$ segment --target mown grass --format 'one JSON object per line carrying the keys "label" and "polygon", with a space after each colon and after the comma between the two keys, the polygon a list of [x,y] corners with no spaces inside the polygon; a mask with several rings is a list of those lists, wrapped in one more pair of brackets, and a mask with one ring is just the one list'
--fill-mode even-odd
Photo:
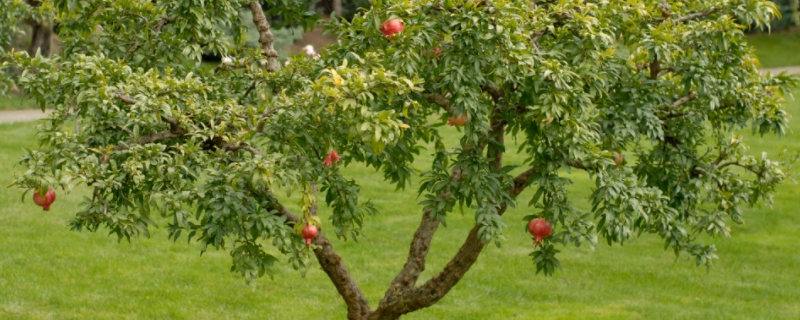
{"label": "mown grass", "polygon": [[767,34],[769,33],[757,34],[748,36],[748,43],[755,47],[757,55],[761,63],[764,68],[790,66],[796,66],[800,65],[800,55],[796,53],[800,52],[800,32],[783,32]]}
{"label": "mown grass", "polygon": [[26,98],[24,96],[13,94],[6,95],[0,95],[0,111],[9,110],[15,110],[34,109],[39,108],[37,104],[34,100]]}
{"label": "mown grass", "polygon": [[[800,188],[796,183],[780,187],[773,207],[747,209],[745,225],[734,225],[732,239],[714,239],[720,258],[711,269],[696,266],[685,258],[676,259],[656,237],[646,236],[622,247],[601,244],[596,249],[565,247],[560,257],[564,268],[551,278],[537,275],[528,255],[533,247],[520,219],[530,211],[522,205],[505,215],[509,228],[502,249],[490,245],[463,280],[437,305],[409,315],[408,319],[800,319],[800,286],[796,286],[800,275],[800,215],[796,212]],[[231,258],[224,252],[210,251],[200,257],[198,245],[167,241],[165,229],[154,230],[152,238],[119,243],[104,233],[70,232],[65,224],[78,207],[83,190],[67,195],[60,192],[51,212],[43,212],[28,199],[21,203],[22,190],[6,189],[0,192],[0,319],[342,319],[347,314],[343,303],[330,281],[316,264],[304,278],[283,264],[276,268],[274,280],[264,279],[251,286],[229,270]],[[410,240],[421,216],[414,189],[399,192],[380,182],[379,175],[366,168],[346,168],[347,174],[361,181],[366,197],[372,198],[382,209],[382,214],[365,222],[366,236],[358,242],[332,241],[374,307],[397,271],[402,267]],[[428,267],[422,279],[430,278],[454,255],[474,221],[469,211],[462,216],[452,213],[445,228],[440,228],[433,241]],[[0,125],[0,180],[7,182],[22,168],[14,165],[24,147],[35,147],[34,123]],[[781,146],[800,151],[799,122],[792,123],[795,132],[782,138],[749,138],[753,155],[765,151],[773,154]],[[574,199],[583,206],[593,184],[583,175],[575,174]],[[800,114],[800,102],[789,106],[790,113]],[[519,163],[521,158],[511,156],[508,163]],[[521,198],[524,205],[531,195],[528,191]],[[421,162],[431,159],[423,155]]]}

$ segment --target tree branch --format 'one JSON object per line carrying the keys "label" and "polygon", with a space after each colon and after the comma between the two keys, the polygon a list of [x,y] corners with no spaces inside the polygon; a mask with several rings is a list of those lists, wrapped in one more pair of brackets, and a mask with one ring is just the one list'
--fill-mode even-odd
{"label": "tree branch", "polygon": [[531,42],[533,46],[537,53],[541,53],[538,42],[541,37],[547,33],[547,29],[543,29],[535,32],[531,35]]}
{"label": "tree branch", "polygon": [[243,150],[247,151],[253,155],[256,156],[263,156],[263,154],[258,150],[252,147],[242,143],[229,143],[222,147],[223,152],[224,151],[234,151]]}
{"label": "tree branch", "polygon": [[279,108],[275,107],[272,108],[268,110],[266,110],[259,121],[257,125],[256,132],[262,132],[266,124],[267,118],[273,114],[278,111]]}
{"label": "tree branch", "polygon": [[241,99],[241,100],[243,104],[244,101],[251,92],[255,87],[257,82],[255,79],[251,84],[246,90]]}
{"label": "tree branch", "polygon": [[581,162],[574,160],[570,159],[566,159],[565,162],[568,166],[579,169],[584,170],[590,171],[594,171],[598,170],[593,166],[591,165],[587,165]]}
{"label": "tree branch", "polygon": [[[691,112],[675,112],[674,108],[675,109],[686,103],[695,99],[696,97],[694,91],[690,90],[688,95],[681,98],[672,103],[671,109],[666,112],[670,112],[665,115],[657,117],[662,121],[687,115]],[[717,111],[727,109],[730,105],[726,105],[715,110]]]}
{"label": "tree branch", "polygon": [[[433,305],[449,292],[467,272],[477,259],[485,244],[481,242],[478,236],[478,225],[471,229],[467,238],[457,253],[439,273],[421,286],[405,292],[400,296],[394,296],[387,300],[386,296],[374,313],[370,315],[370,319],[395,319],[404,314]],[[533,176],[536,172],[536,168],[531,168],[514,178],[514,186],[510,191],[515,198],[528,186]],[[502,215],[508,207],[502,204],[497,214]]]}
{"label": "tree branch", "polygon": [[[421,272],[425,269],[427,256],[432,238],[439,225],[439,220],[431,217],[433,211],[429,209],[423,213],[421,222],[412,239],[408,257],[405,265],[392,282],[379,305],[383,305],[397,296],[410,289],[415,285]],[[455,169],[451,176],[451,180],[459,180],[461,176],[461,169]],[[448,188],[440,194],[440,197],[448,197],[451,191],[450,187],[446,187]]]}
{"label": "tree branch", "polygon": [[504,91],[499,88],[491,84],[486,84],[481,87],[481,89],[489,94],[492,98],[495,103],[498,103],[500,99],[504,96]]}
{"label": "tree branch", "polygon": [[120,144],[113,148],[114,151],[121,151],[126,150],[135,145],[141,145],[158,141],[173,138],[183,137],[187,133],[184,131],[175,132],[172,130],[168,130],[153,134],[139,137],[138,139],[129,140]]}
{"label": "tree branch", "polygon": [[267,70],[271,72],[275,72],[279,70],[280,66],[278,59],[278,54],[273,46],[274,36],[270,30],[270,26],[263,12],[263,9],[258,1],[249,2],[250,9],[253,14],[253,21],[256,26],[260,36],[258,40],[262,48],[262,53],[267,59]]}
{"label": "tree branch", "polygon": [[694,13],[679,17],[673,20],[674,22],[678,23],[683,22],[697,18],[709,15],[720,11],[721,10],[717,8],[713,8],[711,9],[710,9]]}
{"label": "tree branch", "polygon": [[[145,144],[167,139],[181,137],[189,133],[185,129],[181,128],[177,119],[169,117],[161,116],[161,119],[170,124],[170,129],[168,130],[149,135],[141,136],[136,139],[132,139],[122,143],[113,148],[114,151],[121,151],[129,149],[132,146]],[[113,96],[125,103],[131,105],[135,105],[138,101],[120,92],[116,92]]]}
{"label": "tree branch", "polygon": [[168,23],[174,21],[174,18],[171,18],[165,15],[162,19],[160,19],[156,26],[154,30],[156,32],[160,32],[163,27]]}
{"label": "tree branch", "polygon": [[[320,232],[313,240],[315,256],[323,269],[331,280],[339,293],[344,300],[347,306],[349,319],[366,319],[371,312],[368,302],[355,281],[342,261],[341,257],[335,252],[333,246],[320,229]],[[289,222],[295,223],[300,221],[300,217],[284,207],[270,194],[272,206],[270,209],[275,210],[280,214],[286,217]]]}
{"label": "tree branch", "polygon": [[671,8],[667,1],[668,0],[662,0],[662,5],[661,3],[660,8],[662,15],[663,18],[666,19],[670,18],[672,14]]}
{"label": "tree branch", "polygon": [[[507,123],[503,118],[501,111],[497,106],[492,114],[490,122],[491,127],[488,135],[489,141],[487,149],[487,156],[490,160],[489,166],[496,171],[499,171],[502,167],[502,163],[504,148],[504,143],[505,127]],[[496,94],[489,93],[494,96]],[[498,96],[502,96],[502,94],[498,94]],[[495,91],[499,92],[500,90]]]}
{"label": "tree branch", "polygon": [[446,98],[440,94],[432,94],[428,93],[423,95],[428,101],[432,103],[440,106],[445,109],[445,111],[452,115],[455,115],[455,108],[451,107],[450,104],[450,99]]}
{"label": "tree branch", "polygon": [[658,59],[658,55],[654,55],[654,60],[650,63],[649,67],[650,73],[650,79],[655,80],[658,78],[658,75],[661,70],[660,63]]}
{"label": "tree branch", "polygon": [[122,93],[118,92],[117,92],[113,95],[117,98],[123,102],[129,105],[133,105],[137,103],[137,101],[130,97]]}
{"label": "tree branch", "polygon": [[688,95],[681,98],[675,101],[672,105],[673,108],[676,108],[687,102],[688,102],[694,99],[695,98],[694,91],[690,90]]}

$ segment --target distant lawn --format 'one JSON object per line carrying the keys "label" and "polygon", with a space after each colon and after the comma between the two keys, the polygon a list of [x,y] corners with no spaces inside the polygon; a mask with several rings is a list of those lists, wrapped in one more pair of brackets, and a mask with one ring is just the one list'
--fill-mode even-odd
{"label": "distant lawn", "polygon": [[763,68],[773,67],[792,66],[800,65],[800,32],[793,33],[783,33],[761,34],[748,36],[748,43],[756,48],[756,52]]}
{"label": "distant lawn", "polygon": [[11,94],[5,95],[7,96],[0,95],[0,111],[7,110],[16,110],[31,109],[35,109],[39,108],[37,104],[34,100],[17,95]]}
{"label": "distant lawn", "polygon": [[[408,319],[800,319],[800,215],[797,210],[800,185],[790,184],[780,187],[773,205],[745,210],[746,225],[733,225],[731,239],[713,239],[720,257],[710,271],[682,258],[676,260],[657,237],[647,235],[624,247],[600,245],[594,253],[587,248],[564,247],[560,258],[564,269],[551,278],[537,275],[529,254],[533,248],[521,218],[532,211],[525,206],[532,193],[523,193],[519,206],[505,215],[509,228],[502,249],[490,245],[466,276],[438,305],[410,314]],[[227,253],[212,251],[200,256],[197,244],[187,245],[184,238],[176,243],[168,241],[166,229],[153,230],[153,238],[119,243],[104,232],[70,232],[65,223],[76,211],[85,189],[67,195],[60,192],[51,212],[43,212],[27,198],[20,202],[21,190],[4,188],[0,194],[0,319],[344,319],[347,310],[332,284],[318,266],[311,268],[305,279],[282,263],[275,269],[275,280],[263,279],[251,288],[238,275],[228,272],[231,260]],[[382,209],[382,215],[365,220],[365,236],[357,243],[331,240],[374,308],[403,262],[411,238],[421,216],[414,187],[401,193],[380,182],[380,174],[360,167],[348,167],[343,172],[361,182],[367,198],[372,198]],[[0,124],[0,181],[4,187],[22,168],[15,165],[23,147],[35,148],[34,123]],[[429,264],[422,281],[437,272],[457,250],[474,221],[471,212],[450,214],[447,227],[440,228],[433,240]],[[800,120],[792,123],[793,132],[782,138],[756,138],[746,133],[753,155],[765,151],[773,155],[779,146],[800,151]],[[584,174],[574,174],[573,199],[585,208],[592,183]],[[800,115],[800,103],[794,101],[788,112]],[[520,157],[508,156],[509,163],[519,163]],[[422,156],[419,161],[430,161],[430,156]],[[455,139],[455,132],[448,132],[449,139]]]}

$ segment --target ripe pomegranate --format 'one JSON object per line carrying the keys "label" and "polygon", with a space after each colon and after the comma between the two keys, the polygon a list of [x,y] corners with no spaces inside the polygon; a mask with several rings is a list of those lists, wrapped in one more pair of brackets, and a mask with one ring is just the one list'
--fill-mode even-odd
{"label": "ripe pomegranate", "polygon": [[422,53],[427,57],[434,57],[439,55],[443,52],[442,51],[437,45],[432,52],[427,50]]}
{"label": "ripe pomegranate", "polygon": [[52,188],[48,188],[46,193],[43,194],[41,190],[36,190],[33,195],[33,200],[36,205],[42,206],[44,211],[49,211],[51,204],[56,200],[56,195]]}
{"label": "ripe pomegranate", "polygon": [[453,126],[457,126],[462,127],[466,124],[468,120],[466,116],[462,115],[460,115],[456,117],[450,117],[448,120],[448,125]]}
{"label": "ripe pomegranate", "polygon": [[528,230],[535,238],[535,245],[541,245],[542,239],[547,237],[551,235],[552,231],[552,227],[548,221],[542,218],[535,218],[529,222],[528,226]]}
{"label": "ripe pomegranate", "polygon": [[309,224],[304,227],[301,232],[301,237],[304,238],[306,243],[307,247],[309,247],[313,238],[317,236],[318,232],[318,228],[314,225]]}
{"label": "ripe pomegranate", "polygon": [[338,163],[339,159],[340,161],[340,156],[334,151],[336,150],[331,150],[329,154],[328,154],[323,162],[324,165],[330,167],[332,166],[332,164]]}
{"label": "ripe pomegranate", "polygon": [[622,155],[621,154],[617,152],[613,152],[614,160],[615,164],[615,168],[623,164],[624,159]]}
{"label": "ripe pomegranate", "polygon": [[388,38],[392,37],[396,34],[401,32],[404,27],[402,22],[398,19],[390,19],[381,24],[380,29],[384,36]]}

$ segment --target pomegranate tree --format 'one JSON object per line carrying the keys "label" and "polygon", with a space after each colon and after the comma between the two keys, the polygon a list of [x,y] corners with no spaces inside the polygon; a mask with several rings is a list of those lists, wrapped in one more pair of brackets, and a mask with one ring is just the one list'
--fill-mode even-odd
{"label": "pomegranate tree", "polygon": [[[642,233],[661,237],[675,253],[690,255],[698,264],[711,264],[716,246],[694,242],[705,235],[728,235],[748,207],[770,199],[779,184],[789,180],[791,158],[751,157],[745,138],[733,133],[752,125],[762,134],[784,134],[790,129],[783,103],[796,77],[761,75],[742,30],[767,24],[776,8],[768,0],[646,1],[380,1],[349,19],[333,19],[327,29],[338,41],[321,51],[319,59],[296,59],[282,71],[270,25],[258,0],[248,3],[258,34],[258,50],[245,46],[244,39],[223,39],[218,26],[242,28],[238,2],[219,0],[191,1],[94,1],[90,7],[57,0],[47,10],[56,11],[64,55],[53,59],[16,52],[3,56],[0,75],[9,74],[32,100],[54,109],[38,131],[39,147],[25,152],[15,186],[26,190],[56,184],[66,192],[80,183],[89,186],[88,195],[69,224],[75,230],[109,230],[121,239],[147,235],[152,223],[165,225],[172,239],[191,234],[202,246],[232,251],[234,270],[251,279],[268,273],[281,254],[300,272],[320,266],[342,295],[351,319],[392,319],[437,303],[463,278],[489,242],[526,241],[506,232],[523,211],[537,210],[518,227],[527,227],[537,245],[532,248],[536,269],[550,275],[560,266],[557,246],[631,242]],[[368,228],[370,219],[393,218],[376,223],[407,223],[409,213],[418,217],[404,261],[386,261],[398,272],[373,279],[386,282],[386,291],[370,305],[347,261],[350,257],[337,254],[332,236],[344,241],[367,235],[393,246],[409,244],[405,237],[386,239]],[[465,219],[470,231],[448,263],[437,258],[440,271],[425,267],[433,239],[448,219]],[[420,207],[413,212],[388,205],[381,208],[367,198],[396,199],[396,193],[374,187],[383,184],[399,192],[416,192]],[[270,17],[286,12],[286,25],[310,25],[284,7],[293,1],[270,6]],[[208,53],[228,58],[212,69],[200,62]],[[592,188],[585,211],[572,201],[588,193],[578,188]],[[570,189],[576,177],[592,179],[592,183]],[[636,154],[635,163],[622,167],[623,154]],[[354,168],[339,168],[340,151]],[[380,174],[352,174],[366,167]],[[43,192],[36,199],[44,207],[49,200]],[[314,219],[326,220],[324,230]]]}
{"label": "pomegranate tree", "polygon": [[50,205],[56,200],[56,195],[52,188],[47,188],[47,190],[42,189],[34,191],[33,198],[34,203],[39,206],[43,207],[43,211],[50,211]]}

